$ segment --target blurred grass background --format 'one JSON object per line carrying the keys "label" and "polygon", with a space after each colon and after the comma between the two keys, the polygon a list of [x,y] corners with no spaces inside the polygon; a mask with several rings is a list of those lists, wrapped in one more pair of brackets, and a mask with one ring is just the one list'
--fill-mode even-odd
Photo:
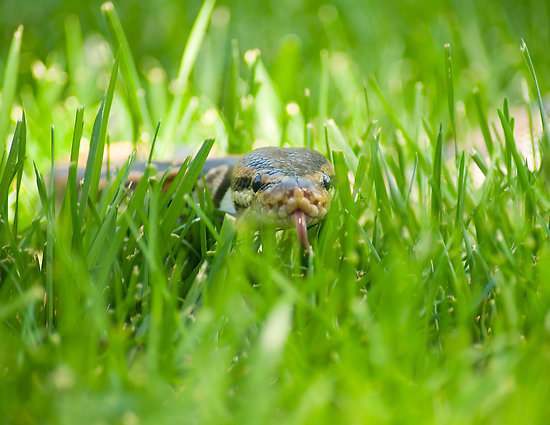
{"label": "blurred grass background", "polygon": [[[547,23],[550,16],[550,8],[547,1],[488,1],[481,3],[470,1],[440,1],[387,3],[345,0],[328,3],[301,1],[264,1],[218,2],[209,39],[214,44],[215,68],[200,69],[204,76],[200,92],[208,94],[215,104],[219,101],[219,87],[209,88],[213,79],[209,74],[223,74],[230,54],[230,40],[237,39],[242,51],[259,47],[265,63],[273,72],[283,100],[297,100],[304,87],[318,84],[321,49],[348,53],[357,73],[362,77],[374,74],[381,83],[395,89],[403,88],[402,99],[410,109],[415,83],[421,80],[430,92],[440,93],[439,80],[442,75],[442,45],[451,42],[457,71],[455,76],[456,88],[461,98],[465,98],[473,85],[483,86],[493,104],[499,104],[502,90],[510,97],[520,94],[516,78],[523,65],[517,46],[523,38],[530,47],[535,66],[540,72],[542,88],[545,92],[550,59],[544,53],[550,39]],[[85,39],[97,36],[106,37],[107,28],[100,11],[101,2],[6,0],[0,6],[0,21],[2,25],[0,57],[5,60],[11,36],[19,24],[25,25],[21,62],[21,71],[25,82],[32,82],[31,68],[34,61],[67,63],[65,29],[68,15],[77,15]],[[179,2],[166,1],[150,2],[126,1],[116,5],[139,70],[145,72],[156,62],[166,71],[169,79],[176,78],[180,54],[202,2],[197,1]]]}
{"label": "blurred grass background", "polygon": [[[365,423],[547,423],[550,386],[550,249],[547,136],[539,131],[535,85],[520,49],[522,38],[527,43],[543,97],[550,81],[549,1],[370,1],[204,1],[214,9],[198,20],[203,2],[125,1],[107,7],[100,2],[23,1],[5,0],[0,4],[2,95],[0,133],[6,133],[6,153],[0,165],[0,417],[8,423]],[[310,230],[315,256],[303,256],[292,232],[255,231],[218,216],[208,202],[201,204],[206,214],[192,208],[186,198],[209,149],[219,155],[265,144],[313,145],[322,152],[331,147],[338,179],[337,198],[325,223]],[[174,190],[164,195],[157,183],[144,179],[127,200],[120,180],[114,180],[94,203],[104,145],[124,141],[148,154],[157,121],[162,121],[154,157],[170,159],[181,146],[194,151],[211,136]],[[89,150],[94,155],[80,197],[71,182],[63,206],[54,207],[54,194],[48,178],[54,146],[54,164]],[[186,48],[195,21],[201,21],[196,58]],[[126,47],[115,29],[118,16],[128,43]]]}
{"label": "blurred grass background", "polygon": [[[525,74],[519,46],[522,37],[530,47],[535,68],[539,70],[541,89],[546,93],[550,60],[544,51],[550,39],[546,23],[550,15],[550,7],[547,1],[497,2],[445,1],[381,3],[346,0],[322,4],[314,1],[217,2],[211,25],[198,57],[198,71],[192,73],[190,95],[197,95],[216,106],[222,106],[231,62],[232,40],[236,40],[240,53],[258,47],[282,103],[297,102],[303,107],[304,88],[310,88],[314,105],[318,101],[323,65],[321,52],[330,52],[329,68],[335,84],[329,84],[330,95],[326,114],[340,122],[352,119],[348,102],[363,103],[360,99],[362,86],[369,76],[375,77],[400,120],[406,122],[419,106],[423,116],[435,126],[447,106],[445,83],[443,45],[450,42],[453,52],[455,96],[461,113],[471,122],[475,121],[472,88],[479,87],[486,105],[493,110],[501,103],[503,92],[513,105],[522,101],[521,79]],[[20,58],[20,97],[28,109],[29,119],[33,121],[32,106],[37,103],[53,114],[39,126],[44,129],[39,145],[48,146],[49,133],[45,124],[50,122],[57,125],[63,152],[68,150],[68,130],[64,132],[64,123],[73,121],[58,108],[63,100],[73,116],[78,102],[96,107],[105,88],[107,64],[112,50],[104,45],[104,39],[113,42],[101,10],[101,2],[23,1],[5,0],[0,6],[1,37],[0,64],[6,60],[10,39],[20,23],[25,27]],[[179,2],[166,1],[148,2],[126,1],[116,5],[135,61],[144,85],[148,83],[152,88],[148,92],[153,122],[166,117],[167,94],[163,91],[177,76],[182,51],[202,2],[197,1]],[[112,136],[118,140],[134,140],[139,138],[135,122],[130,126],[123,114],[119,126],[135,131],[122,131]],[[418,82],[429,101],[418,103]]]}
{"label": "blurred grass background", "polygon": [[[323,3],[299,0],[295,1],[236,2],[218,1],[219,25],[227,25],[227,37],[222,42],[224,55],[229,53],[229,40],[237,38],[242,49],[260,48],[267,64],[272,67],[289,36],[299,50],[298,59],[305,70],[298,75],[302,87],[319,66],[319,51],[323,49],[348,51],[363,74],[378,73],[379,78],[400,60],[405,60],[405,72],[400,73],[402,82],[423,80],[440,68],[438,60],[443,43],[452,43],[465,83],[492,83],[497,91],[507,87],[511,75],[522,65],[516,47],[522,37],[531,47],[536,67],[543,70],[548,68],[548,58],[543,53],[550,39],[547,23],[550,13],[547,1],[488,1],[481,3],[470,1],[440,1],[383,3],[372,1],[338,1]],[[77,14],[85,36],[107,33],[100,11],[101,1],[59,1],[5,0],[0,6],[2,30],[1,58],[5,59],[10,39],[18,25],[23,24],[26,29],[23,48],[27,62],[36,59],[44,61],[55,51],[62,53],[65,44],[64,27],[67,16]],[[173,78],[176,74],[178,60],[200,6],[200,1],[175,2],[171,1],[126,1],[116,5],[123,20],[132,51],[138,64],[150,57],[156,58]],[[23,72],[28,72],[29,67],[22,67]]]}

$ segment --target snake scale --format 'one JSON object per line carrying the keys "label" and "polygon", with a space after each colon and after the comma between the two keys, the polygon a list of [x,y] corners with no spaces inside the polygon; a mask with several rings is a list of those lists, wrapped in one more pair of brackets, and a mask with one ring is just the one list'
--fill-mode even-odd
{"label": "snake scale", "polygon": [[[307,227],[314,225],[324,218],[330,208],[333,192],[334,169],[331,163],[322,155],[316,151],[305,148],[286,148],[267,147],[254,150],[242,157],[234,156],[207,159],[202,170],[203,176],[216,208],[263,223],[268,223],[278,228],[296,228],[299,241],[308,249]],[[172,162],[154,162],[158,173],[167,172],[175,176],[179,164]],[[128,181],[136,183],[143,174],[145,163],[134,164]],[[66,181],[66,172],[56,172],[55,179],[59,187]],[[77,176],[82,179],[84,170],[78,169]],[[171,181],[169,174],[166,181]]]}

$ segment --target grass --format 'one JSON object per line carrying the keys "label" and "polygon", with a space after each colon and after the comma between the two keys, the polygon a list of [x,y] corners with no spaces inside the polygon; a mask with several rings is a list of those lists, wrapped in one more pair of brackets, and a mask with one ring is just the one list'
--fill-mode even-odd
{"label": "grass", "polygon": [[[490,43],[436,46],[436,55],[417,47],[413,56],[397,44],[415,45],[388,6],[373,6],[373,16],[391,16],[395,34],[385,40],[386,24],[375,23],[375,31],[356,34],[387,42],[386,59],[365,69],[352,44],[356,22],[345,3],[306,8],[305,15],[319,20],[294,31],[323,31],[324,40],[301,47],[298,35],[280,39],[282,58],[243,48],[253,41],[243,37],[230,42],[230,15],[241,11],[207,0],[196,8],[196,20],[172,65],[181,67],[171,83],[169,67],[135,54],[122,14],[110,2],[101,6],[104,36],[82,34],[78,18],[68,17],[64,27],[69,39],[62,53],[17,74],[32,53],[25,50],[25,28],[16,29],[3,69],[0,136],[7,136],[0,167],[0,412],[6,423],[367,423],[546,423],[550,414],[546,397],[550,392],[550,197],[548,189],[548,134],[533,130],[540,117],[546,130],[544,66],[540,79],[537,58],[517,41],[515,54],[526,59],[516,68],[497,52],[485,57],[492,75],[471,86],[473,68],[463,66],[465,56],[482,57]],[[305,254],[293,232],[257,229],[214,210],[207,193],[191,194],[208,154],[240,153],[260,143],[310,145],[331,157],[337,174],[336,196],[328,218],[308,231],[314,252]],[[168,157],[181,145],[195,148],[166,193],[151,167],[130,194],[124,183],[135,160]],[[114,155],[117,141],[131,140],[136,149],[106,187],[100,190],[99,175],[104,152]],[[472,9],[468,6],[446,9],[449,21],[467,16],[471,25],[452,27],[456,38],[475,39],[478,17],[499,9]],[[70,163],[65,194],[53,185],[51,169],[66,158]],[[541,159],[532,166],[518,133],[525,126]],[[85,180],[79,191],[75,164],[86,151]],[[402,4],[413,28],[422,10]],[[316,54],[319,64],[300,67],[300,58]],[[506,20],[495,22],[495,32],[510,35]],[[265,6],[251,6],[250,16],[263,16]],[[541,52],[541,46],[533,42],[530,52]],[[424,79],[410,80],[407,69]],[[532,9],[517,9],[519,19]],[[431,21],[436,41],[438,20]]]}

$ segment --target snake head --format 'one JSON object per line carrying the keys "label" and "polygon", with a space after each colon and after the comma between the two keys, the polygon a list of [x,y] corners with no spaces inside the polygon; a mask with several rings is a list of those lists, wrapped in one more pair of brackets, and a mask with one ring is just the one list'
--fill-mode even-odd
{"label": "snake head", "polygon": [[233,201],[239,214],[246,210],[261,222],[271,224],[279,228],[287,228],[296,226],[300,240],[307,246],[307,238],[304,237],[306,228],[319,222],[328,213],[333,193],[334,168],[328,160],[318,152],[303,148],[260,148],[244,156],[233,169],[232,182],[232,191]]}

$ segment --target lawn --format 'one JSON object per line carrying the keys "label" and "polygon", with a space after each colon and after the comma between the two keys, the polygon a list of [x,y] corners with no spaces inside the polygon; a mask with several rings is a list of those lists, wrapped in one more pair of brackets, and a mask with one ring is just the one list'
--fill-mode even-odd
{"label": "lawn", "polygon": [[[546,424],[550,417],[550,147],[545,95],[550,92],[550,4],[547,0],[387,2],[344,0],[322,3],[311,0],[112,2],[5,0],[0,5],[0,273],[0,422],[8,424],[249,424],[396,424]],[[334,162],[337,188],[329,216],[309,229],[310,253],[299,244],[294,230],[263,229],[214,209],[208,192],[194,190],[205,158],[244,153],[262,145],[314,147]],[[134,162],[180,158],[184,164],[167,192],[151,167],[131,192],[124,184]],[[103,188],[101,173],[103,159],[120,168]],[[68,168],[65,188],[53,184],[53,169]],[[76,163],[86,169],[83,182],[76,182]]]}

